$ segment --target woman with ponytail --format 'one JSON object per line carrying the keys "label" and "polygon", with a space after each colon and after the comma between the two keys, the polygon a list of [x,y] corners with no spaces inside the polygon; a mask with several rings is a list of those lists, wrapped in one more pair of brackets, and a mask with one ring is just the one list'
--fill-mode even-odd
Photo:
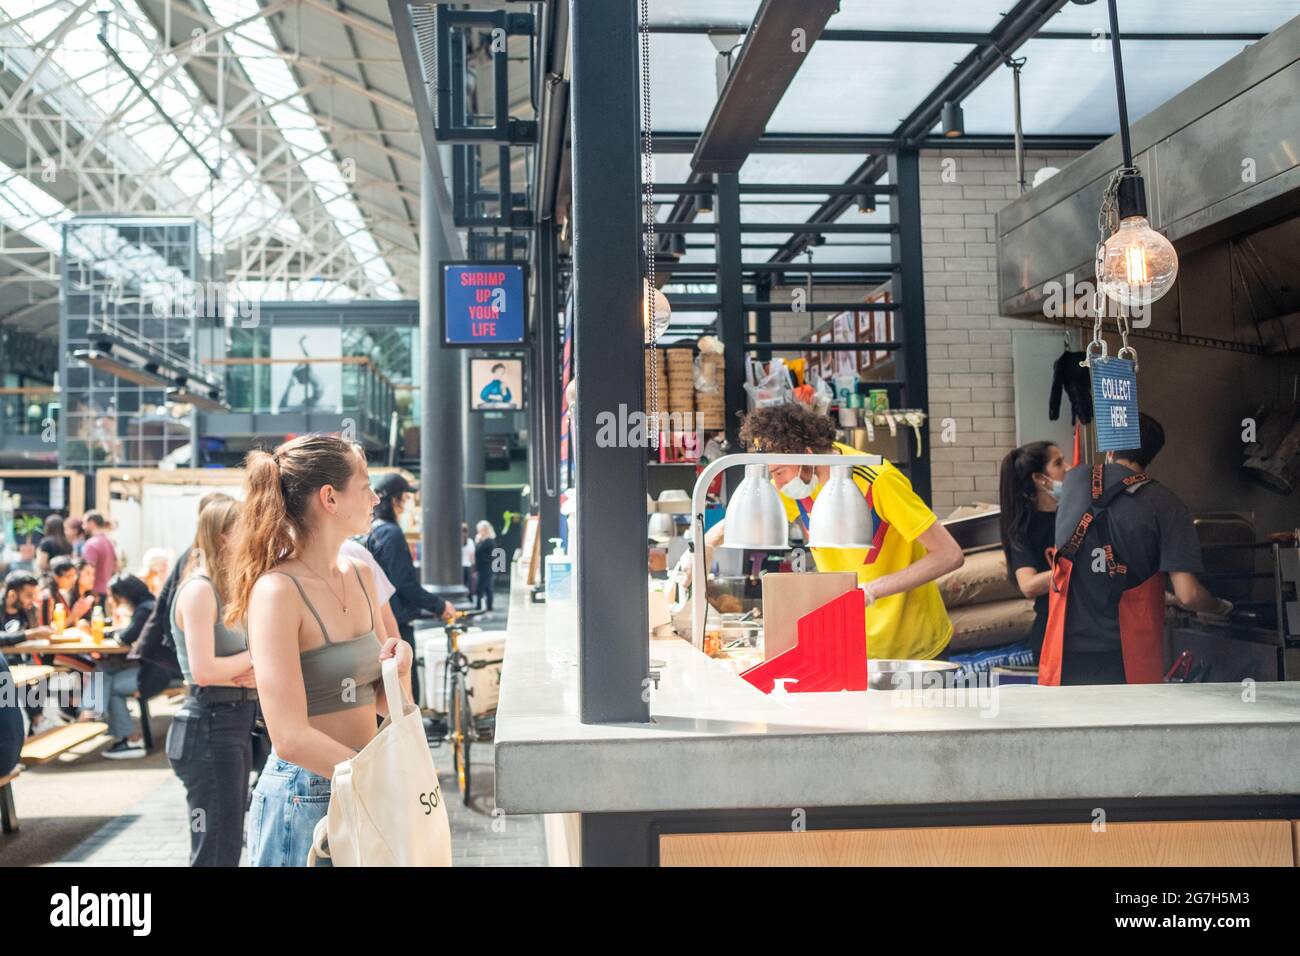
{"label": "woman with ponytail", "polygon": [[1030,640],[1036,659],[1041,648],[1047,622],[1051,569],[1049,551],[1054,545],[1055,515],[1066,467],[1061,449],[1051,442],[1038,441],[1016,448],[1004,457],[1000,473],[1001,536],[1009,574],[1026,598],[1035,599],[1035,619]]}
{"label": "woman with ponytail", "polygon": [[370,489],[364,454],[358,446],[335,436],[306,435],[280,445],[272,454],[257,450],[248,456],[244,505],[235,528],[230,599],[225,616],[230,625],[245,620],[259,699],[273,749],[257,782],[249,812],[248,849],[253,866],[305,866],[316,823],[327,814],[331,777],[334,766],[355,756],[372,739],[389,708],[380,677],[382,660],[394,658],[408,694],[412,656],[408,646],[394,637],[381,643],[376,635],[375,583],[367,566],[340,557],[340,547],[346,538],[367,532],[376,497]]}

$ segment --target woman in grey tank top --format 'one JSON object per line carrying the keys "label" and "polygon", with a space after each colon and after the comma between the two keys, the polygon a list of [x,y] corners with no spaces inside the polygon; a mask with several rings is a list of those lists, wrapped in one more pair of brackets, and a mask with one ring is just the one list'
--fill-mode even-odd
{"label": "woman in grey tank top", "polygon": [[235,569],[226,621],[247,620],[250,651],[257,676],[259,699],[274,749],[255,786],[249,814],[248,843],[250,863],[256,866],[304,866],[316,825],[327,813],[334,766],[355,756],[373,738],[388,707],[380,679],[380,661],[395,658],[405,694],[410,695],[411,648],[394,637],[380,642],[376,632],[375,583],[368,568],[338,556],[344,539],[367,531],[376,497],[371,490],[363,450],[335,436],[306,435],[280,445],[273,454],[255,450],[247,459],[245,505],[236,529],[231,561]]}
{"label": "woman in grey tank top", "polygon": [[208,503],[201,512],[185,575],[173,601],[171,621],[178,659],[186,683],[187,696],[168,731],[166,752],[173,770],[185,785],[190,814],[191,866],[237,866],[241,855],[244,814],[252,761],[251,738],[257,712],[255,682],[243,627],[227,625],[222,619],[224,568],[223,560],[241,506],[235,499],[223,498]]}

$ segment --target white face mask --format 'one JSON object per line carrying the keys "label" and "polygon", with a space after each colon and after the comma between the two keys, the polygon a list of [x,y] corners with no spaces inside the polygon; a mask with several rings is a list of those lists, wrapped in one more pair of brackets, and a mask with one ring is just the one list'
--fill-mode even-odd
{"label": "white face mask", "polygon": [[789,498],[794,499],[802,499],[812,497],[814,491],[820,484],[814,471],[812,481],[805,481],[800,474],[796,473],[795,477],[780,488],[781,492]]}

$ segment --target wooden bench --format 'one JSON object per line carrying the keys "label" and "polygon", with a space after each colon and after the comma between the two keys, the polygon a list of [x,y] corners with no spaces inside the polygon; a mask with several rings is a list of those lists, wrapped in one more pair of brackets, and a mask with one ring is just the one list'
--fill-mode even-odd
{"label": "wooden bench", "polygon": [[26,686],[37,682],[55,673],[56,669],[51,665],[9,664],[9,671],[16,686]]}
{"label": "wooden bench", "polygon": [[21,764],[5,776],[0,776],[0,832],[7,834],[14,833],[19,827],[10,783],[19,776],[22,771]]}
{"label": "wooden bench", "polygon": [[67,724],[28,738],[22,749],[20,759],[22,763],[32,765],[46,764],[69,750],[106,733],[108,729],[107,724],[96,721],[84,721]]}

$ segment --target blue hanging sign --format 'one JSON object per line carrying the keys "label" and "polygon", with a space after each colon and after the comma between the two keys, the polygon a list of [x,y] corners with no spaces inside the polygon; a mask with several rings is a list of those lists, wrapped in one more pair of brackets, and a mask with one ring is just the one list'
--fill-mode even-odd
{"label": "blue hanging sign", "polygon": [[460,262],[443,262],[441,279],[441,295],[443,310],[443,342],[445,346],[464,347],[515,345],[524,343],[526,335],[526,265],[519,263],[485,261],[476,263]]}
{"label": "blue hanging sign", "polygon": [[1091,365],[1091,380],[1096,430],[1096,446],[1098,451],[1128,450],[1140,447],[1141,443],[1138,416],[1136,373],[1134,362],[1124,359],[1107,357],[1094,359]]}

